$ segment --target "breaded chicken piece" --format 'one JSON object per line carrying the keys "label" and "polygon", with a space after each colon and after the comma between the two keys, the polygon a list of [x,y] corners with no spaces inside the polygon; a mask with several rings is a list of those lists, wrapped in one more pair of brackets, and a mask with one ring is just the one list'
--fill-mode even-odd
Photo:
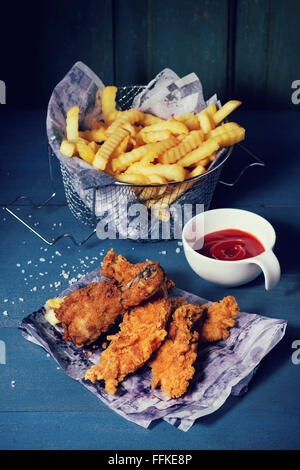
{"label": "breaded chicken piece", "polygon": [[153,360],[149,362],[153,374],[152,385],[152,389],[160,385],[162,390],[171,398],[177,398],[183,395],[186,391],[190,381],[193,377],[195,372],[193,365],[197,357],[197,350],[199,334],[194,330],[195,326],[203,314],[204,308],[196,304],[189,303],[182,298],[172,299],[173,306],[176,308],[171,321],[167,338],[156,353]]}
{"label": "breaded chicken piece", "polygon": [[120,325],[120,332],[107,338],[111,342],[107,349],[102,352],[100,359],[99,365],[92,366],[86,373],[85,379],[94,382],[98,380],[105,380],[105,390],[111,394],[115,393],[118,385],[127,375],[134,372],[146,363],[154,351],[158,349],[167,334],[166,326],[171,310],[170,301],[164,296],[157,296],[152,300],[148,301],[142,305],[134,308],[129,312],[125,313],[122,323]]}
{"label": "breaded chicken piece", "polygon": [[158,262],[155,263],[149,260],[143,263],[130,264],[122,255],[116,255],[112,248],[104,258],[101,272],[103,276],[110,278],[114,278],[120,285],[122,292],[122,303],[125,309],[130,307],[139,305],[143,301],[149,298],[157,292],[161,287],[162,283],[167,279],[164,271],[160,266]]}
{"label": "breaded chicken piece", "polygon": [[99,337],[101,333],[106,332],[115,322],[117,318],[125,313],[121,301],[122,294],[115,280],[104,280],[104,281],[90,284],[83,288],[77,290],[65,297],[59,308],[54,308],[57,319],[61,322],[64,329],[64,340],[71,340],[78,346],[92,343]]}
{"label": "breaded chicken piece", "polygon": [[226,340],[229,335],[229,328],[235,326],[235,318],[239,312],[239,308],[237,302],[233,296],[228,296],[219,302],[215,302],[210,305],[207,310],[206,317],[200,330],[200,342],[210,342],[220,340]]}

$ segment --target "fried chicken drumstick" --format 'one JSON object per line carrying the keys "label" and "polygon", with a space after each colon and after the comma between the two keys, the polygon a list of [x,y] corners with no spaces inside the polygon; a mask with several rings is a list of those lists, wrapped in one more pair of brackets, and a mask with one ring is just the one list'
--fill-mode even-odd
{"label": "fried chicken drumstick", "polygon": [[54,309],[57,319],[61,322],[64,329],[64,335],[63,337],[66,341],[71,340],[78,346],[92,343],[99,337],[102,332],[106,332],[109,328],[116,320],[118,316],[124,314],[124,310],[121,301],[121,292],[117,283],[115,280],[105,280],[100,282],[90,284],[83,288],[77,290],[65,297],[59,308]]}
{"label": "fried chicken drumstick", "polygon": [[133,264],[127,261],[122,255],[116,255],[112,248],[104,258],[102,266],[102,275],[109,278],[113,278],[119,283],[122,293],[122,303],[125,309],[129,307],[140,305],[138,304],[154,295],[161,287],[162,283],[166,280],[166,276],[164,270],[160,267],[159,263],[148,260],[146,262]]}
{"label": "fried chicken drumstick", "polygon": [[[116,321],[119,316],[124,314],[129,307],[136,306],[153,295],[166,284],[166,276],[159,264],[148,261],[144,263],[131,264],[121,255],[116,255],[111,249],[103,260],[102,275],[112,278],[98,283],[93,283],[66,296],[60,306],[54,310],[57,319],[61,322],[64,329],[64,339],[73,341],[78,346],[93,343],[102,333],[107,331]],[[169,286],[172,281],[168,281]]]}
{"label": "fried chicken drumstick", "polygon": [[86,373],[85,379],[94,383],[97,380],[104,380],[106,392],[113,394],[116,392],[117,386],[129,373],[132,373],[145,364],[154,351],[158,349],[167,334],[166,327],[167,321],[171,312],[171,302],[163,295],[158,295],[157,297],[125,313],[123,321],[120,325],[120,331],[115,335],[106,337],[111,342],[107,349],[102,352],[100,359],[99,365],[92,366]]}

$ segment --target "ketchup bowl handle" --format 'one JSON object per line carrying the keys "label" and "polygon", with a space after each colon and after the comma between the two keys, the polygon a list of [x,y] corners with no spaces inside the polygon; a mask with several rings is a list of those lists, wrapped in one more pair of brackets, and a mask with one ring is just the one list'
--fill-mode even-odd
{"label": "ketchup bowl handle", "polygon": [[281,273],[280,265],[278,260],[272,250],[268,250],[254,258],[251,261],[256,264],[262,269],[265,279],[265,286],[266,290],[270,290],[279,282]]}

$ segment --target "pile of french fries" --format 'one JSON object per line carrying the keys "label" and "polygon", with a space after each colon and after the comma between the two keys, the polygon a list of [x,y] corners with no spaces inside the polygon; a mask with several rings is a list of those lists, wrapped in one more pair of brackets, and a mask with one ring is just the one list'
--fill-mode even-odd
{"label": "pile of french fries", "polygon": [[[156,116],[133,109],[122,111],[116,110],[116,102],[117,86],[107,86],[103,91],[101,100],[103,120],[93,120],[92,129],[85,131],[79,131],[79,107],[75,106],[68,110],[66,122],[66,139],[62,141],[60,149],[61,153],[69,157],[78,156],[94,167],[111,175],[119,181],[135,185],[158,185],[166,185],[170,182],[181,182],[205,173],[221,147],[230,146],[245,139],[245,129],[234,122],[229,122],[222,124],[225,118],[240,105],[241,101],[233,100],[229,101],[218,110],[213,102],[198,114],[188,113],[167,119],[162,119]],[[146,188],[139,192],[139,198],[147,202],[148,208],[159,199],[162,205],[165,191],[170,195],[172,191],[165,186],[156,189],[155,193]],[[194,180],[168,199],[169,205],[194,183]]]}

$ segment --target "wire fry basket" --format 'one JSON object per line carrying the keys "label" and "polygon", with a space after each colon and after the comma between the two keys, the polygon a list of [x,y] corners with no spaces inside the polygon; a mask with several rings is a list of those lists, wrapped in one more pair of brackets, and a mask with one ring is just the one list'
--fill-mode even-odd
{"label": "wire fry basket", "polygon": [[[108,186],[102,187],[94,187],[90,189],[82,190],[81,183],[66,166],[60,163],[67,204],[73,215],[85,225],[92,227],[92,231],[81,241],[77,241],[72,234],[62,233],[54,239],[48,238],[41,234],[24,219],[11,208],[21,201],[28,201],[31,206],[41,210],[56,197],[55,183],[53,177],[52,159],[57,157],[48,143],[49,170],[51,193],[47,199],[39,203],[34,202],[30,196],[22,194],[18,196],[6,205],[6,209],[12,216],[46,244],[51,246],[66,238],[70,239],[75,246],[83,246],[96,232],[97,224],[102,217],[96,209],[109,207],[114,217],[116,225],[119,217],[119,207],[125,200],[127,204],[142,203],[147,208],[149,214],[154,205],[157,209],[156,219],[159,224],[165,221],[169,222],[172,215],[171,206],[189,204],[194,208],[198,204],[203,204],[204,210],[208,210],[216,187],[218,182],[231,187],[235,185],[248,168],[255,166],[265,166],[263,161],[244,146],[239,143],[238,146],[251,157],[252,161],[244,166],[233,182],[224,182],[219,179],[225,163],[231,154],[233,147],[225,149],[207,172],[199,176],[180,182],[172,182],[160,185],[143,185],[126,183],[116,180]],[[144,86],[118,87],[116,100],[119,110],[125,110],[131,107],[134,97],[143,90]],[[126,237],[141,241],[153,241],[152,237],[131,237],[128,232]],[[168,239],[176,238],[173,231]]]}
{"label": "wire fry basket", "polygon": [[[154,206],[158,209],[156,212],[158,218],[163,221],[168,221],[170,218],[170,213],[168,209],[176,202],[178,204],[203,204],[206,211],[209,208],[215,189],[225,162],[231,154],[232,146],[219,157],[217,164],[205,173],[181,182],[172,182],[167,184],[157,185],[142,185],[125,183],[118,180],[103,192],[103,188],[93,188],[91,198],[93,202],[89,208],[76,191],[74,177],[65,166],[61,163],[61,169],[67,202],[70,209],[74,216],[83,223],[90,226],[95,227],[100,219],[96,214],[96,203],[105,206],[117,207],[119,201],[128,200],[132,203],[142,202],[149,210]],[[132,104],[134,97],[145,88],[142,86],[131,86],[127,87],[119,87],[116,99],[117,107],[121,110],[129,109]]]}

